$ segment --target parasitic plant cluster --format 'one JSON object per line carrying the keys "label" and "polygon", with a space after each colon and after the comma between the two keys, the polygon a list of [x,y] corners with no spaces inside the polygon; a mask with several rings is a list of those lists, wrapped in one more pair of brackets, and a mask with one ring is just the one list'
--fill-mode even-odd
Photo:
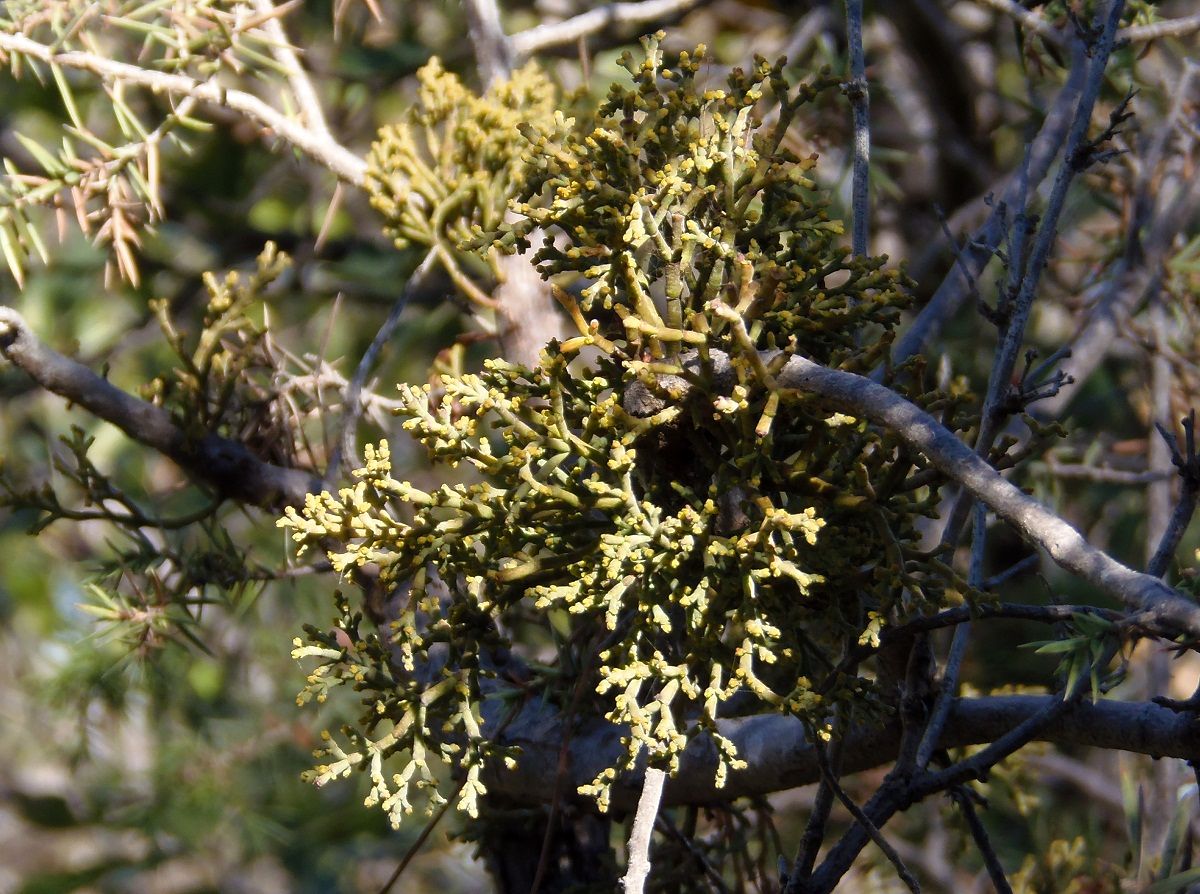
{"label": "parasitic plant cluster", "polygon": [[[827,74],[789,88],[781,63],[734,71],[721,89],[701,84],[703,48],[666,64],[657,37],[646,39],[644,58],[623,58],[633,83],[615,86],[593,115],[548,127],[526,124],[509,224],[478,209],[438,226],[482,251],[536,247],[536,264],[579,331],[574,338],[547,346],[536,369],[492,359],[477,373],[443,374],[437,386],[400,386],[403,426],[439,464],[473,466],[471,480],[426,491],[392,477],[387,444],[373,448],[351,487],[314,496],[280,522],[301,546],[327,550],[338,572],[377,573],[403,604],[390,628],[373,630],[343,598],[334,631],[310,630],[295,656],[318,658],[302,701],[345,683],[360,691],[368,710],[360,726],[328,739],[312,778],[320,782],[364,767],[394,823],[410,809],[413,782],[441,798],[431,755],[467,768],[461,806],[474,810],[481,762],[520,757],[503,748],[502,723],[482,724],[481,704],[507,685],[494,673],[510,617],[543,624],[555,656],[530,670],[548,697],[566,702],[573,680],[553,666],[582,667],[607,718],[627,730],[624,756],[583,789],[606,807],[613,780],[640,760],[671,770],[691,737],[707,733],[719,751],[718,784],[740,764],[735,747],[718,733],[718,717],[771,710],[794,713],[825,738],[838,704],[873,705],[883,687],[841,660],[860,644],[877,643],[881,627],[961,601],[968,589],[934,554],[920,551],[916,521],[932,512],[938,477],[894,436],[776,383],[776,374],[793,354],[862,374],[883,363],[906,296],[904,277],[879,258],[850,259],[809,175],[817,160],[797,157],[784,143],[799,110],[836,83]],[[889,384],[960,429],[972,424],[969,394],[922,393],[905,370],[885,370]],[[372,178],[381,183],[401,174],[384,167],[398,155],[376,151]]]}

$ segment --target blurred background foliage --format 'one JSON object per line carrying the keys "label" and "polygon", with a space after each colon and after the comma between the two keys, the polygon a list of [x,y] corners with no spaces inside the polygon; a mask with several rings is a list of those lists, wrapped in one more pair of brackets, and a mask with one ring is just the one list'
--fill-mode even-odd
{"label": "blurred background foliage", "polygon": [[[136,536],[103,521],[56,520],[33,539],[26,532],[45,518],[26,508],[0,517],[0,892],[375,891],[383,885],[422,830],[418,822],[391,832],[381,812],[362,809],[359,781],[316,789],[299,783],[319,729],[338,726],[338,703],[299,712],[292,703],[304,673],[288,656],[300,624],[329,622],[331,577],[295,565],[270,513],[222,505],[207,525]],[[209,130],[186,129],[161,159],[161,219],[138,230],[136,285],[113,269],[112,247],[35,213],[31,224],[44,230],[48,261],[22,264],[23,289],[7,278],[0,291],[46,341],[133,390],[178,366],[149,304],[163,299],[178,329],[194,339],[206,310],[202,272],[247,268],[269,240],[293,257],[292,265],[249,313],[271,324],[271,337],[289,375],[350,374],[420,256],[393,248],[364,196],[286,149],[274,150],[237,116],[215,113]],[[937,208],[956,229],[980,220],[1001,173],[1014,169],[1044,104],[1065,76],[1063,61],[982,2],[899,0],[869,10],[867,39],[873,123],[873,251],[906,260],[924,299],[954,261]],[[398,120],[414,100],[415,71],[435,54],[472,85],[479,81],[458,2],[386,4],[336,0],[297,4],[285,24],[317,84],[332,132],[362,154],[380,126]],[[1115,755],[1054,755],[1037,748],[992,782],[987,822],[1008,867],[1062,839],[1057,865],[1078,865],[1073,878],[1100,877],[1105,860],[1128,873],[1129,841]],[[6,480],[27,488],[53,483],[63,504],[77,506],[79,491],[54,463],[71,468],[70,429],[92,439],[86,458],[148,512],[181,516],[206,505],[173,465],[6,368],[0,371],[0,444]],[[841,4],[715,0],[669,22],[668,48],[709,44],[712,81],[757,55],[790,57],[792,74],[846,66]],[[1062,253],[1047,279],[1033,336],[1051,352],[1068,337],[1082,287],[1120,248],[1122,207],[1136,173],[1116,164],[1096,169],[1070,205]],[[1071,434],[1056,451],[1059,459],[1144,470],[1151,401],[1146,356],[1135,344],[1113,354],[1076,400]],[[131,644],[126,626],[106,624],[97,581],[116,593],[125,585],[114,557],[139,551],[245,555],[241,576],[209,567],[194,612]],[[384,400],[395,381],[423,381],[439,352],[464,339],[470,366],[495,350],[442,281],[416,296],[374,377]],[[1058,477],[1045,461],[1024,482],[1121,560],[1140,565],[1145,537],[1141,489]],[[1137,141],[1169,111],[1180,66],[1196,44],[1170,40],[1119,50],[1104,91],[1109,106],[1134,87],[1136,118],[1122,139]],[[897,847],[935,891],[972,891],[979,861],[934,801],[903,816]],[[64,122],[63,98],[50,85],[4,75],[0,151],[24,170],[37,168],[21,135],[53,146]],[[1001,684],[1048,685],[1055,658],[1012,652],[1013,641],[1041,638],[1045,631],[998,622],[981,630],[966,677],[982,691]],[[791,129],[795,152],[821,154],[816,174],[842,214],[849,198],[849,112],[832,94]],[[546,55],[542,64],[566,91],[582,87],[598,100],[619,72],[616,59],[644,29],[613,29]],[[400,881],[405,892],[485,890],[486,874],[449,819]],[[990,364],[973,307],[966,307],[930,357],[930,368],[982,382]],[[1194,239],[1171,270],[1181,354],[1194,345],[1199,250]],[[509,34],[585,10],[584,0],[516,0],[502,4]],[[1000,596],[1027,603],[1089,595],[1048,570],[1007,583]],[[812,794],[798,790],[771,799],[785,854],[791,854]],[[112,113],[109,97],[86,76],[69,77],[79,114],[102,131]],[[338,417],[316,411],[303,420],[318,467],[330,449]],[[391,438],[397,469],[420,485],[426,461],[402,438]],[[988,573],[1006,569],[1028,552],[1015,538],[994,537]],[[849,880],[863,891],[897,889],[885,867]],[[1181,3],[1131,7],[1129,21],[1192,11]],[[1180,376],[1174,406],[1193,405],[1192,379]],[[984,299],[994,296],[1001,273],[989,271],[978,281]],[[1190,695],[1197,674],[1178,669],[1177,695]],[[1144,777],[1148,761],[1122,758],[1127,774]],[[364,435],[377,439],[388,423],[375,412]],[[879,779],[870,772],[847,788],[868,793]],[[1027,890],[1061,890],[1032,880]]]}

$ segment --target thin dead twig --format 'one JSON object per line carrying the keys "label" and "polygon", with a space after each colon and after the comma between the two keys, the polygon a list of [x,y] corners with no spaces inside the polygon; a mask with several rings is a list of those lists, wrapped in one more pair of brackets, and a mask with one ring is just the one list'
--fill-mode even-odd
{"label": "thin dead twig", "polygon": [[666,774],[664,770],[650,766],[645,771],[643,784],[628,845],[628,867],[623,882],[625,894],[642,894],[651,866],[649,855],[652,834],[661,801]]}
{"label": "thin dead twig", "polygon": [[595,8],[561,22],[543,24],[511,36],[509,42],[516,57],[525,58],[549,48],[572,43],[612,26],[629,25],[641,25],[685,12],[702,4],[706,0],[642,0],[642,2],[616,2]]}
{"label": "thin dead twig", "polygon": [[974,841],[984,860],[985,867],[989,877],[998,894],[1012,894],[1012,889],[989,837],[977,814],[973,800],[974,794],[964,786],[952,788],[949,795],[959,807]]}
{"label": "thin dead twig", "polygon": [[1175,474],[1169,470],[1131,471],[1084,464],[1060,463],[1048,458],[1045,464],[1048,472],[1056,477],[1064,479],[1082,479],[1099,483],[1142,485],[1171,478]]}
{"label": "thin dead twig", "polygon": [[880,830],[865,813],[849,796],[834,777],[823,746],[817,742],[816,752],[822,775],[841,803],[864,830],[892,865],[902,882],[915,894],[920,894],[921,889],[919,884],[899,855],[883,835]]}
{"label": "thin dead twig", "polygon": [[[965,658],[972,623],[966,622],[956,627],[945,666],[940,690],[937,695],[917,752],[916,763],[917,770],[924,770],[928,765],[936,749],[947,718],[952,700],[957,697],[957,690],[962,664]],[[973,587],[981,587],[983,583],[982,569],[987,537],[987,513],[984,505],[976,504],[974,509],[973,537],[968,582]]]}

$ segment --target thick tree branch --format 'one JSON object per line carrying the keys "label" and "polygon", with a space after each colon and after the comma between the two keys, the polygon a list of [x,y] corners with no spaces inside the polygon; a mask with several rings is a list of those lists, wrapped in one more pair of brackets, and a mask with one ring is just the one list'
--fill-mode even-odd
{"label": "thick tree branch", "polygon": [[[532,248],[518,255],[502,255],[499,260],[499,281],[492,295],[497,310],[501,352],[508,360],[532,367],[538,366],[541,349],[560,333],[561,326],[548,287],[536,270],[532,259],[535,252]],[[510,76],[515,58],[513,43],[502,31],[497,0],[462,0],[470,28],[470,35],[482,80],[487,86]]]}
{"label": "thick tree branch", "polygon": [[498,4],[493,0],[463,0],[463,8],[467,19],[470,38],[484,86],[489,87],[495,82],[510,77],[515,59],[510,39],[505,34],[501,24]]}
{"label": "thick tree branch", "polygon": [[1089,544],[1074,528],[1011,484],[928,414],[886,389],[852,374],[827,369],[802,358],[792,358],[779,380],[782,385],[821,395],[896,432],[906,442],[923,453],[933,465],[1014,526],[1025,540],[1046,550],[1055,562],[1135,609],[1147,610],[1156,617],[1189,632],[1200,632],[1200,608],[1153,577],[1132,570]]}
{"label": "thick tree branch", "polygon": [[1194,15],[1142,25],[1136,25],[1125,28],[1118,32],[1117,37],[1119,41],[1144,42],[1165,37],[1186,37],[1200,30],[1200,13]]}
{"label": "thick tree branch", "polygon": [[[901,775],[898,764],[875,793],[863,810],[869,821],[880,828],[896,813],[940,791],[952,790],[972,780],[984,779],[995,766],[1034,739],[1077,704],[1088,683],[1088,673],[1082,673],[1067,691],[1057,694],[1039,710],[1029,715],[1014,727],[995,737],[980,751],[942,770]],[[848,830],[831,850],[814,876],[810,889],[814,894],[832,892],[869,840],[869,827],[861,822]],[[1106,666],[1117,649],[1114,644],[1094,660],[1094,668]]]}
{"label": "thick tree branch", "polygon": [[302,503],[306,494],[320,490],[320,479],[298,470],[279,467],[256,458],[242,443],[212,434],[197,440],[178,427],[167,410],[137,398],[120,389],[85,366],[52,350],[35,336],[19,313],[10,307],[0,306],[0,353],[42,387],[120,428],[131,438],[166,455],[192,477],[207,484],[223,496],[266,508]]}
{"label": "thick tree branch", "polygon": [[[716,789],[717,748],[707,736],[696,737],[683,753],[679,773],[666,780],[662,805],[725,803],[739,797],[762,795],[814,783],[822,776],[818,757],[800,720],[790,716],[768,715],[719,721],[719,731],[734,742],[747,768],[730,772],[725,787]],[[1153,704],[1103,700],[1068,705],[1035,734],[1034,739],[1060,745],[1093,747],[1188,760],[1200,760],[1200,727],[1190,715]],[[561,716],[553,706],[532,699],[510,723],[503,741],[523,748],[513,771],[499,766],[489,772],[489,789],[526,805],[546,802],[560,768]],[[994,742],[1063,700],[1057,695],[1019,695],[955,700],[938,744],[941,749]],[[619,742],[623,729],[595,719],[575,730],[570,741],[568,791],[592,781],[598,772],[618,762],[625,747]],[[842,771],[851,774],[884,765],[895,759],[901,734],[898,721],[881,726],[849,729],[844,739]],[[616,781],[612,802],[618,810],[634,810],[641,794],[643,773],[630,773]],[[485,717],[502,718],[509,706],[495,701],[485,706]]]}

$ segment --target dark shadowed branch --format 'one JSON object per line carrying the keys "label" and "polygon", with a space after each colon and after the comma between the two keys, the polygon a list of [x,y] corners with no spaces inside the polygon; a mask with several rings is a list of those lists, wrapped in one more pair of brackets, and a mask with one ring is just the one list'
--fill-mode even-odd
{"label": "dark shadowed branch", "polygon": [[1156,577],[1165,575],[1195,512],[1200,494],[1200,459],[1197,455],[1195,432],[1195,411],[1183,421],[1185,445],[1181,452],[1172,433],[1159,424],[1158,429],[1168,447],[1171,461],[1178,471],[1181,481],[1181,492],[1175,507],[1162,529],[1157,547],[1147,564],[1147,573]]}
{"label": "dark shadowed branch", "polygon": [[[1031,739],[1069,746],[1083,746],[1200,761],[1200,741],[1192,717],[1152,703],[1130,703],[1108,700],[1067,704],[1057,695],[1020,695],[957,699],[952,706],[938,746],[947,749],[998,741],[1033,719],[1040,725]],[[719,732],[733,741],[746,768],[731,771],[723,789],[715,786],[718,751],[705,734],[693,739],[682,756],[679,772],[666,780],[662,805],[705,804],[780,791],[816,782],[822,777],[817,757],[802,722],[791,716],[767,715],[719,721]],[[561,715],[554,707],[535,700],[527,704],[511,723],[502,741],[523,748],[514,771],[498,767],[488,772],[489,788],[522,804],[543,804],[552,790],[560,767]],[[570,742],[568,791],[591,782],[600,771],[616,761],[622,750],[621,729],[596,718],[580,725]],[[896,758],[900,736],[898,721],[851,729],[845,735],[843,773],[854,773],[888,764]],[[629,773],[616,781],[611,802],[619,810],[633,810],[642,792],[642,773]],[[485,717],[501,717],[508,709],[507,704],[491,700],[485,708]],[[943,788],[957,781],[960,772],[941,780]]]}
{"label": "dark shadowed branch", "polygon": [[[981,750],[944,769],[901,774],[894,768],[863,809],[867,819],[881,829],[895,814],[938,792],[949,790],[973,780],[984,779],[994,766],[1030,742],[1042,737],[1045,730],[1079,703],[1088,683],[1089,673],[1082,673],[1071,686],[1054,696],[1011,728],[996,736],[992,736]],[[813,876],[809,891],[823,893],[833,891],[872,836],[866,824],[859,822],[850,828],[832,848]],[[1093,667],[1106,667],[1117,647],[1112,646],[1094,660]]]}
{"label": "dark shadowed branch", "polygon": [[[1088,141],[1087,134],[1114,43],[1114,38],[1124,6],[1124,0],[1116,0],[1109,7],[1099,36],[1089,54],[1083,88],[1068,132],[1061,162],[1024,269],[1011,271],[1017,287],[1001,323],[1001,341],[997,351],[985,398],[978,441],[981,454],[986,454],[1004,418],[1001,414],[1001,404],[1011,385],[1012,373],[1023,348],[1025,332],[1041,278],[1057,238],[1057,227],[1072,183],[1077,176],[1091,164],[1093,146]],[[1015,210],[1022,217],[1026,209],[1022,207]]]}
{"label": "dark shadowed branch", "polygon": [[988,876],[998,894],[1012,894],[1012,889],[1007,879],[1002,865],[986,831],[978,816],[973,800],[974,794],[966,785],[950,789],[950,797],[958,805],[978,850],[983,858]]}
{"label": "dark shadowed branch", "polygon": [[438,260],[437,252],[431,250],[409,278],[363,356],[345,390],[343,415],[339,435],[336,439],[325,477],[327,483],[347,471],[343,466],[348,463],[352,464],[358,461],[356,444],[357,424],[363,410],[361,398],[367,378],[375,366],[383,348],[394,335],[403,312],[414,295],[424,287]]}
{"label": "dark shadowed branch", "polygon": [[[1200,207],[1200,179],[1187,175],[1187,159],[1196,141],[1185,125],[1186,111],[1200,65],[1185,59],[1181,76],[1173,88],[1174,100],[1166,121],[1152,136],[1136,187],[1123,251],[1106,276],[1083,295],[1086,312],[1070,344],[1070,355],[1060,367],[1075,380],[1077,387],[1063,391],[1036,406],[1037,415],[1047,418],[1061,417],[1081,385],[1101,366],[1113,343],[1137,309],[1161,287],[1161,267],[1179,233],[1185,229]],[[1174,156],[1186,160],[1176,171],[1165,163],[1173,156],[1167,149],[1176,139],[1182,144]]]}
{"label": "dark shadowed branch", "polygon": [[852,245],[854,254],[859,257],[866,257],[868,250],[869,215],[870,146],[869,85],[866,77],[863,38],[863,0],[846,0],[847,36],[850,54],[851,78],[843,87],[850,100],[853,120]]}
{"label": "dark shadowed branch", "polygon": [[922,351],[956,312],[971,292],[971,279],[979,276],[1005,238],[1009,226],[1026,201],[1023,197],[1034,192],[1046,176],[1066,136],[1083,90],[1087,68],[1085,53],[1076,49],[1068,77],[1047,113],[1037,134],[1030,143],[1021,174],[1011,176],[999,191],[1000,199],[992,203],[992,209],[983,225],[972,234],[962,254],[962,263],[954,265],[893,348],[893,360],[898,363]]}
{"label": "dark shadowed branch", "polygon": [[920,885],[894,848],[861,809],[849,796],[835,778],[829,764],[824,746],[820,743],[814,743],[818,762],[823,779],[850,814],[864,830],[896,870],[898,876],[910,891],[920,894]]}

